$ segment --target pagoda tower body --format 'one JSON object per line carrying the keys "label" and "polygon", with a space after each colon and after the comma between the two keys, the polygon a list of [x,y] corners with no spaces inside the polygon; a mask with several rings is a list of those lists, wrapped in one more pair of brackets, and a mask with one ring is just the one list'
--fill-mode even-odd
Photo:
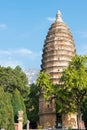
{"label": "pagoda tower body", "polygon": [[[49,29],[48,34],[47,34],[43,49],[42,60],[41,68],[42,70],[43,71],[49,74],[50,74],[50,80],[55,84],[60,84],[59,81],[62,74],[63,69],[67,67],[69,62],[70,62],[72,58],[76,53],[76,51],[74,41],[71,33],[68,27],[63,21],[61,17],[61,14],[59,10],[56,15],[56,19],[54,23],[53,23]],[[62,119],[59,114],[58,117],[56,111],[55,106],[55,102],[53,102],[50,104],[46,103],[46,102],[43,97],[43,94],[42,94],[39,100],[39,110],[40,120],[40,124],[45,128],[51,127],[52,128],[56,126],[56,122],[58,124],[59,122],[59,126],[65,127],[71,125],[69,124],[68,123],[68,116],[70,119],[69,115],[65,116],[66,115],[62,115]],[[77,126],[75,122],[77,122],[76,119],[73,114],[71,115],[74,117],[74,121],[75,121],[73,126],[71,127],[76,128]]]}

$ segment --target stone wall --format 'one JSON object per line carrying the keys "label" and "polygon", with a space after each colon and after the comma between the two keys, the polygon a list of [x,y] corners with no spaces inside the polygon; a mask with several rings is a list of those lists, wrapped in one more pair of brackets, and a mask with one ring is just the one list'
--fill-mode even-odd
{"label": "stone wall", "polygon": [[70,127],[74,129],[77,129],[77,114],[75,113],[72,113],[68,114],[62,114],[62,127],[65,128],[69,128]]}
{"label": "stone wall", "polygon": [[47,114],[49,115],[45,114],[47,115],[43,114],[45,115],[40,115],[40,123],[42,126],[42,127],[46,129],[47,128],[55,128],[55,124],[56,118],[55,114]]}

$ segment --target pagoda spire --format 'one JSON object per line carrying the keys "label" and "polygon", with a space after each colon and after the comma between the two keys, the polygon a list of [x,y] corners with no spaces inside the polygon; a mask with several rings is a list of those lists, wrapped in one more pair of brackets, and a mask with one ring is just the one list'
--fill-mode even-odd
{"label": "pagoda spire", "polygon": [[60,11],[61,10],[58,10],[56,16],[56,22],[63,22],[61,15],[62,17],[62,15]]}

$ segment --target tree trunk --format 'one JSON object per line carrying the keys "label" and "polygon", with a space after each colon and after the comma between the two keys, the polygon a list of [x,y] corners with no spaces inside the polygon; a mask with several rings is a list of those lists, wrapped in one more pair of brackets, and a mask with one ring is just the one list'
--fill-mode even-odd
{"label": "tree trunk", "polygon": [[82,117],[80,109],[78,111],[77,120],[78,130],[81,130],[81,123]]}

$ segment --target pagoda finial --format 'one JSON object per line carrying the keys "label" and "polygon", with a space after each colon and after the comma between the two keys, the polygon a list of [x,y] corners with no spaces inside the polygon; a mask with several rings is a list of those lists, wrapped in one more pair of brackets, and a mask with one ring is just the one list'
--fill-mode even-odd
{"label": "pagoda finial", "polygon": [[61,15],[62,17],[60,10],[58,10],[56,16],[56,22],[63,22],[62,18]]}

